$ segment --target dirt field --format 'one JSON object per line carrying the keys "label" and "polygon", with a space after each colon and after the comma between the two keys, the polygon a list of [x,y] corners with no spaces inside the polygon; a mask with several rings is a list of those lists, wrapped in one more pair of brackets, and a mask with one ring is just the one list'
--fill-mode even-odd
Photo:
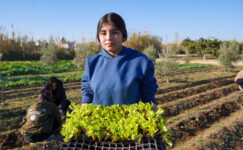
{"label": "dirt field", "polygon": [[[198,60],[191,60],[190,63],[194,63],[205,64],[210,64],[214,65],[219,66],[219,64],[218,60],[206,59],[207,60],[200,59],[202,60],[196,59]],[[234,66],[243,66],[243,61],[239,61],[235,63],[234,62]],[[178,60],[178,63],[184,63],[184,61],[180,60]]]}
{"label": "dirt field", "polygon": [[[164,78],[160,77],[157,77],[159,88],[156,96],[158,107],[165,109],[165,117],[168,118],[168,125],[172,132],[173,148],[167,147],[169,149],[225,149],[243,149],[243,92],[239,91],[238,87],[233,81],[237,71],[229,72],[222,72],[216,67],[187,70],[186,69],[175,73],[170,79],[171,83],[166,85]],[[16,131],[20,126],[20,122],[25,114],[25,111],[28,106],[34,102],[41,88],[39,85],[35,87],[29,87],[6,89],[3,91],[0,103],[0,147],[3,149],[59,149],[62,144],[62,138],[55,139],[55,140],[36,143],[31,145],[24,142],[21,136]],[[80,82],[75,82],[73,83],[67,83],[63,86],[66,88],[68,99],[80,104],[81,98]]]}

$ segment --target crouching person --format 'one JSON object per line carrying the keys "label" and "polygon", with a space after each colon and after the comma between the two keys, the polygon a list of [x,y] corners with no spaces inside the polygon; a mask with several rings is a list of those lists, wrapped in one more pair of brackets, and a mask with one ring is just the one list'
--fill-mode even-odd
{"label": "crouching person", "polygon": [[23,120],[22,124],[22,128],[19,129],[20,133],[23,135],[25,140],[30,143],[41,141],[45,140],[53,136],[53,131],[58,130],[61,125],[61,120],[60,113],[58,108],[54,103],[50,102],[50,95],[47,90],[42,90],[39,97],[38,101],[30,106],[27,110],[25,118]]}
{"label": "crouching person", "polygon": [[68,110],[68,108],[71,103],[70,101],[66,99],[66,96],[65,89],[61,80],[60,80],[55,77],[50,77],[52,78],[49,78],[45,86],[42,90],[48,90],[48,91],[50,94],[50,100],[58,106],[60,114],[63,115],[65,115],[67,110]]}
{"label": "crouching person", "polygon": [[239,85],[239,89],[242,90],[243,88],[243,70],[242,70],[239,72],[238,73],[235,78],[235,82]]}

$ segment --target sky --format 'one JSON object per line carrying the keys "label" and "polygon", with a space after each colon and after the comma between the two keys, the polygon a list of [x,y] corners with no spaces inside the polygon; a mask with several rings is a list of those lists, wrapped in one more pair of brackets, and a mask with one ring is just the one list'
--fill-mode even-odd
{"label": "sky", "polygon": [[243,43],[243,0],[0,0],[0,32],[6,32],[11,33],[13,31],[19,35],[26,35],[32,37],[36,40],[43,39],[48,39],[51,35],[55,38],[59,39],[63,37],[70,41],[75,41],[80,42],[84,40],[87,41],[94,41],[96,38],[96,30],[97,24],[100,18],[107,13],[114,12],[120,14],[125,21],[128,33],[128,37],[134,32],[148,32],[152,35],[161,37],[164,43],[172,42],[176,39],[174,34],[178,33],[179,42],[188,37],[193,40],[197,40],[201,37],[208,39],[215,38],[221,40],[236,40]]}

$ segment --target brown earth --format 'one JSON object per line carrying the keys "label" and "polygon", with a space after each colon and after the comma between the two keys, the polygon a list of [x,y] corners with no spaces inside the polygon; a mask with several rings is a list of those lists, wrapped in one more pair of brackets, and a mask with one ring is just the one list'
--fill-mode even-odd
{"label": "brown earth", "polygon": [[25,141],[22,135],[17,131],[13,131],[13,132],[6,134],[2,135],[1,133],[0,136],[0,148],[4,150],[11,149],[31,150],[56,150],[60,148],[63,143],[62,140],[62,138],[55,139],[50,141],[46,141],[35,143],[29,143],[25,142]]}

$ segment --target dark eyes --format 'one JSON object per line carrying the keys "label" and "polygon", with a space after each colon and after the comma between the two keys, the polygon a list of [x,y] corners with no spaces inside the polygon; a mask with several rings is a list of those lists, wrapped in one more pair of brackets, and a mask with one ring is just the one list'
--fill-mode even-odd
{"label": "dark eyes", "polygon": [[[111,31],[111,34],[118,34],[120,32],[116,31]],[[103,31],[101,31],[100,34],[102,35],[106,35],[107,32]]]}
{"label": "dark eyes", "polygon": [[105,32],[100,32],[101,35],[105,35],[107,33]]}

